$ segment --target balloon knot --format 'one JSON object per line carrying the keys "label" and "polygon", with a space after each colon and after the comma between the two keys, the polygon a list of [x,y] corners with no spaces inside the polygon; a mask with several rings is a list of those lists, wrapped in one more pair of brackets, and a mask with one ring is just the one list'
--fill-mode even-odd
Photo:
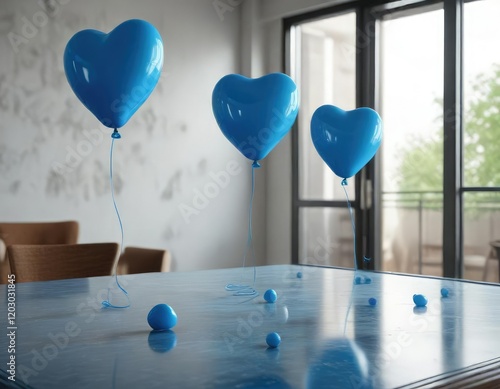
{"label": "balloon knot", "polygon": [[347,186],[348,184],[348,183],[346,178],[344,178],[341,183],[342,186]]}
{"label": "balloon knot", "polygon": [[256,160],[255,160],[252,165],[253,168],[259,168],[261,167],[260,163]]}
{"label": "balloon knot", "polygon": [[115,127],[114,131],[111,136],[114,139],[120,139],[121,137],[121,135]]}

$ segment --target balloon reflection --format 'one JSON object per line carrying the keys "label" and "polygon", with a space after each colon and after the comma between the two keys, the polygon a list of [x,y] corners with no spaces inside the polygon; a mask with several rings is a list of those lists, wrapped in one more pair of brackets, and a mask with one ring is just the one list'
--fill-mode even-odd
{"label": "balloon reflection", "polygon": [[371,389],[372,387],[369,378],[369,365],[368,360],[360,347],[352,340],[345,338],[338,338],[327,341],[322,349],[309,368],[306,387],[309,389],[332,388],[346,388]]}

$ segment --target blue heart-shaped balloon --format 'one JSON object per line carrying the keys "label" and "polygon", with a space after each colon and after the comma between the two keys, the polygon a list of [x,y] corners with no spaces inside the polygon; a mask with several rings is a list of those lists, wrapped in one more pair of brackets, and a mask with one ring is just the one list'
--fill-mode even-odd
{"label": "blue heart-shaped balloon", "polygon": [[321,157],[336,175],[342,178],[348,178],[353,176],[363,168],[373,157],[377,151],[382,140],[382,121],[377,112],[369,108],[360,108],[350,111],[346,111],[331,105],[320,106],[314,113],[311,122],[311,133],[313,144]]}
{"label": "blue heart-shaped balloon", "polygon": [[243,155],[251,160],[256,161],[263,159],[281,140],[288,133],[296,118],[299,105],[297,87],[291,78],[281,73],[272,73],[257,79],[253,79],[234,74],[224,76],[215,86],[212,97],[212,106],[214,115],[221,130],[227,138]]}
{"label": "blue heart-shaped balloon", "polygon": [[119,128],[123,126],[144,102],[154,89],[159,79],[163,64],[163,45],[161,37],[155,27],[146,21],[133,19],[123,22],[108,34],[94,30],[84,30],[77,33],[71,38],[66,47],[64,55],[64,67],[69,84],[78,98],[105,126],[112,128]]}

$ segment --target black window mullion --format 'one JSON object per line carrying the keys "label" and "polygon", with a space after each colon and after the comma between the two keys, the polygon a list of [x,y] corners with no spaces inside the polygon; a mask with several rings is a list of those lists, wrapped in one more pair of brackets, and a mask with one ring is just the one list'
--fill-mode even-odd
{"label": "black window mullion", "polygon": [[[299,201],[299,140],[298,127],[300,112],[291,130],[292,165],[291,190],[292,194],[291,205],[291,264],[299,264]],[[283,28],[284,28],[283,43],[284,51],[283,49],[282,67],[285,73],[290,75],[292,70],[291,61],[296,59],[291,59],[291,37],[294,21],[290,19],[284,21]]]}
{"label": "black window mullion", "polygon": [[[369,107],[375,110],[375,96],[376,64],[378,60],[376,56],[376,29],[377,17],[371,8],[359,7],[357,10],[357,28],[356,85],[356,99],[358,107]],[[380,230],[374,226],[379,217],[375,213],[375,206],[378,196],[375,190],[371,190],[371,199],[365,199],[365,205],[368,200],[371,204],[371,208],[359,207],[359,212],[356,213],[356,235],[362,237],[357,242],[356,248],[358,263],[358,268],[363,268],[363,257],[366,256],[373,258],[381,258],[378,254],[377,242],[380,236],[375,236],[374,231]],[[380,177],[375,175],[375,169],[378,158],[376,157],[364,168],[362,173],[356,175],[356,199],[360,200],[367,194],[366,187],[371,181],[372,189],[376,188]],[[377,266],[374,261],[370,261],[367,265],[369,269],[373,269]],[[365,189],[365,193],[361,194],[362,188]]]}
{"label": "black window mullion", "polygon": [[443,277],[463,277],[462,240],[462,160],[461,156],[462,120],[462,76],[463,0],[444,0],[444,85],[443,108],[443,127],[444,131],[443,154]]}
{"label": "black window mullion", "polygon": [[298,130],[298,118],[293,126],[291,135],[292,139],[292,178],[291,182],[292,186],[292,211],[291,220],[292,224],[291,255],[291,264],[299,264],[299,206],[299,176],[298,178],[299,170],[299,150],[298,137],[299,139]]}

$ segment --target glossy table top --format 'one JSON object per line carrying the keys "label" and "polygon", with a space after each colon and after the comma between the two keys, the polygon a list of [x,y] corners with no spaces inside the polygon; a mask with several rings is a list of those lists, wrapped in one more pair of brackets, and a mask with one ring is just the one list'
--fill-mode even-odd
{"label": "glossy table top", "polygon": [[[500,286],[467,282],[379,273],[363,273],[340,269],[283,265],[258,267],[255,287],[260,295],[254,299],[234,296],[224,288],[227,283],[239,282],[242,276],[252,278],[252,269],[230,269],[181,273],[155,273],[119,277],[130,296],[132,307],[125,309],[100,309],[111,277],[16,284],[16,387],[47,388],[333,388],[369,388],[418,387],[432,377],[442,377],[486,361],[497,361],[500,356]],[[168,303],[178,314],[178,323],[170,332],[152,332],[146,320],[149,310],[158,303]],[[8,337],[2,336],[0,340],[1,385],[6,382]],[[277,331],[283,340],[277,349],[269,349],[265,343],[266,334]],[[411,297],[417,293],[425,294],[429,301],[426,308],[416,308]],[[268,287],[276,290],[279,299],[274,304],[266,303],[262,297]],[[371,282],[356,284],[355,276],[369,277]],[[2,301],[7,301],[7,288],[3,284],[0,291]],[[444,286],[451,292],[447,298],[441,297],[440,290]],[[372,297],[377,298],[377,306],[370,306],[367,300]],[[7,318],[6,303],[2,303],[1,316]],[[295,275],[302,271],[302,279]]]}

